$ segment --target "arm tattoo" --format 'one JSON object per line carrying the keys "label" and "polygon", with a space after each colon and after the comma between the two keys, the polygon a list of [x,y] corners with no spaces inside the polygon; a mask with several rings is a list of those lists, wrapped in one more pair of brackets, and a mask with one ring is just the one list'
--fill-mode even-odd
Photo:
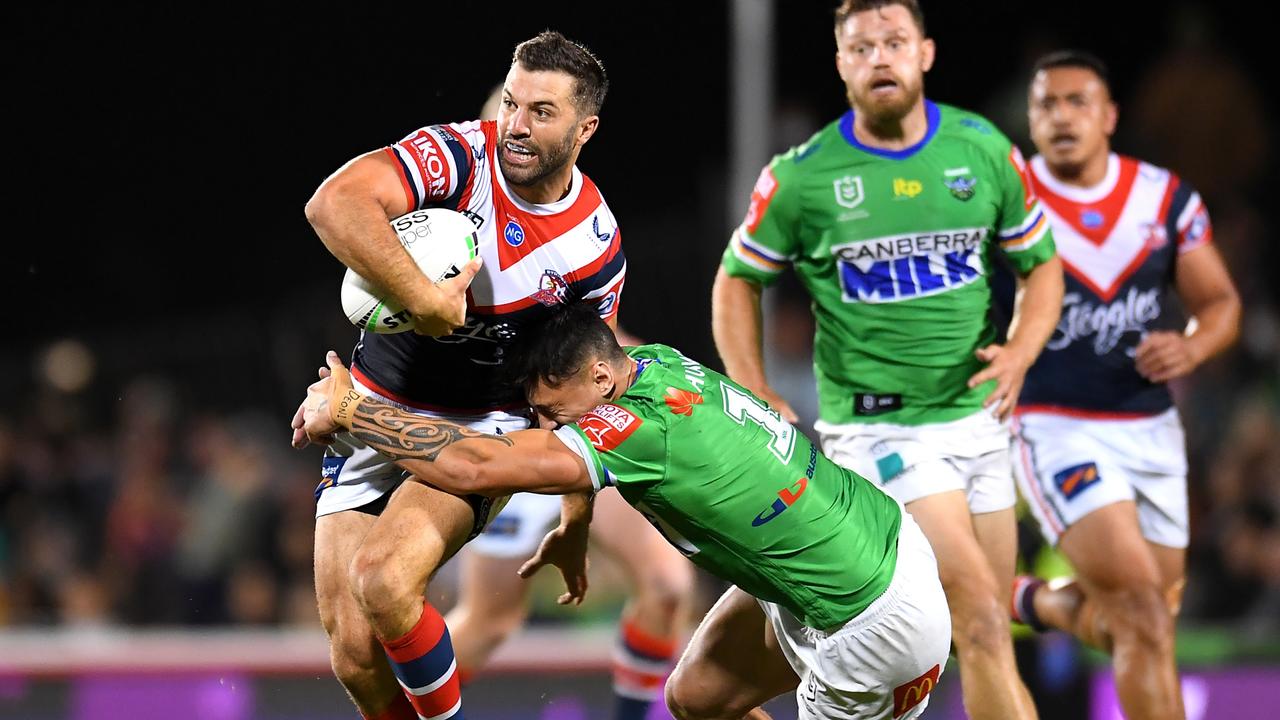
{"label": "arm tattoo", "polygon": [[485,434],[442,419],[417,415],[363,397],[352,417],[352,434],[378,452],[396,459],[424,459],[433,462],[442,450],[452,444],[465,439],[484,439],[496,441],[510,446],[514,444],[510,438]]}

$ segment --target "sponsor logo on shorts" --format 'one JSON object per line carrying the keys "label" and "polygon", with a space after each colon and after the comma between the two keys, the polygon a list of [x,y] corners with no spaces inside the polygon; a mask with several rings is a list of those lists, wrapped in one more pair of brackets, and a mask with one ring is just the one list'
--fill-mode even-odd
{"label": "sponsor logo on shorts", "polygon": [[893,695],[894,705],[894,718],[901,717],[910,710],[923,702],[936,686],[941,670],[939,665],[935,665],[929,671],[917,678],[894,689]]}
{"label": "sponsor logo on shorts", "polygon": [[597,451],[610,451],[616,448],[624,441],[642,424],[642,420],[628,410],[612,404],[603,404],[584,415],[577,424]]}
{"label": "sponsor logo on shorts", "polygon": [[483,531],[483,535],[491,537],[512,537],[517,536],[521,522],[519,517],[499,514]]}
{"label": "sponsor logo on shorts", "polygon": [[336,485],[342,468],[348,458],[345,457],[335,456],[323,457],[322,464],[322,479],[316,488],[314,492],[316,500],[318,501],[323,491]]}
{"label": "sponsor logo on shorts", "polygon": [[1060,471],[1053,476],[1054,483],[1064,498],[1070,501],[1085,490],[1101,481],[1101,477],[1095,462],[1089,462],[1069,467]]}

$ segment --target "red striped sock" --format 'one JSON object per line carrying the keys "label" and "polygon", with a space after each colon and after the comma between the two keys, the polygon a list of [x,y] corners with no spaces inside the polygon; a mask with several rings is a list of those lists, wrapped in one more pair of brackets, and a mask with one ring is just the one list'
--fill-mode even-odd
{"label": "red striped sock", "polygon": [[421,617],[412,629],[403,637],[383,643],[392,667],[416,714],[423,720],[463,720],[460,686],[454,653],[448,631],[443,618],[430,604],[424,601]]}
{"label": "red striped sock", "polygon": [[677,644],[675,638],[658,637],[645,632],[632,623],[623,620],[613,660],[613,689],[619,701],[617,717],[635,716],[642,717],[641,710],[647,710],[648,705],[660,697],[666,675],[670,671]]}

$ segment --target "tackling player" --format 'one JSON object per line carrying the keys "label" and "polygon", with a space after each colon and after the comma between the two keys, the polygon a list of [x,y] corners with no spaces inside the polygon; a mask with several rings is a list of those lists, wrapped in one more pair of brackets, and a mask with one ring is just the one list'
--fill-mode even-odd
{"label": "tackling player", "polygon": [[[694,588],[694,568],[615,493],[597,499],[593,511],[597,521],[591,536],[593,545],[615,561],[628,582],[628,598],[622,612],[613,655],[612,670],[615,701],[614,720],[644,720],[652,703],[661,696],[663,680],[672,667],[679,644],[679,631]],[[484,666],[501,644],[524,624],[528,612],[530,584],[519,577],[516,571],[536,551],[542,536],[561,519],[560,500],[554,496],[529,493],[516,493],[485,530],[459,554],[460,576],[458,602],[446,616],[463,681]],[[501,106],[503,87],[497,87],[483,106],[481,119],[493,119]],[[621,344],[640,344],[615,326]]]}
{"label": "tackling player", "polygon": [[[501,433],[529,427],[528,407],[519,389],[501,381],[500,370],[510,346],[531,323],[564,303],[583,303],[613,323],[626,270],[617,225],[596,186],[574,166],[579,153],[597,129],[608,82],[603,67],[586,48],[549,31],[516,46],[497,120],[427,126],[392,146],[356,157],[324,182],[306,206],[307,217],[328,249],[344,264],[396,297],[412,314],[418,334],[361,334],[350,369],[361,390],[418,414],[446,417],[486,432]],[[326,450],[322,481],[316,490],[315,579],[321,620],[329,637],[333,669],[364,717],[393,720],[462,718],[459,684],[450,638],[440,615],[423,597],[430,574],[487,524],[507,498],[447,493],[420,483],[402,483],[404,473],[361,441],[345,436]],[[434,285],[420,272],[387,223],[389,219],[426,206],[443,206],[466,214],[477,224],[480,256],[459,279]],[[298,430],[294,446],[307,442]]]}
{"label": "tackling player", "polygon": [[[734,584],[703,620],[667,687],[668,705],[677,718],[768,718],[758,705],[794,688],[802,718],[915,718],[923,711],[948,655],[950,621],[932,550],[921,532],[899,504],[864,479],[828,460],[795,428],[738,384],[661,344],[622,349],[607,326],[587,308],[569,306],[530,335],[523,353],[529,399],[542,417],[563,425],[557,431],[530,430],[503,436],[485,435],[435,418],[415,416],[352,388],[335,353],[327,357],[331,376],[308,389],[305,430],[319,442],[344,429],[399,462],[419,480],[458,493],[501,495],[520,490],[549,493],[582,492],[612,486],[695,564]],[[572,517],[549,535],[524,574],[549,561],[562,569],[569,589],[561,602],[578,599],[586,588],[583,558],[587,519]]]}
{"label": "tackling player", "polygon": [[[1063,281],[1047,221],[1029,186],[1022,156],[985,118],[925,99],[922,76],[933,64],[935,48],[916,0],[846,0],[835,13],[836,65],[852,109],[799,147],[775,158],[759,177],[745,221],[734,233],[715,281],[712,305],[715,339],[728,374],[787,415],[791,409],[767,384],[761,353],[760,294],[790,263],[812,297],[817,323],[815,350],[822,446],[829,457],[875,482],[906,506],[932,542],[950,605],[966,710],[972,718],[1033,718],[1036,711],[1016,669],[1007,616],[1007,589],[1014,576],[1016,535],[1007,417],[1016,401],[1025,373],[1057,322]],[[1006,343],[998,344],[988,313],[991,303],[990,274],[997,249],[1020,276],[1020,300]]]}
{"label": "tackling player", "polygon": [[[1110,140],[1118,119],[1104,64],[1090,54],[1069,51],[1050,54],[1037,62],[1028,97],[1031,134],[1039,152],[1030,162],[1034,186],[1053,225],[1068,284],[1059,325],[1023,385],[1016,426],[1016,474],[1023,493],[1047,540],[1064,552],[1078,576],[1048,585],[1033,578],[1019,578],[1014,590],[1014,616],[1038,629],[1046,625],[1072,632],[1090,645],[1113,653],[1118,694],[1128,718],[1182,718],[1184,714],[1174,660],[1174,625],[1182,589],[1188,532],[1185,440],[1167,385],[1228,347],[1237,336],[1241,304],[1222,260],[1212,244],[1210,217],[1197,191],[1170,171],[1111,151]],[[1195,323],[1184,332],[1169,304],[1171,289]]]}

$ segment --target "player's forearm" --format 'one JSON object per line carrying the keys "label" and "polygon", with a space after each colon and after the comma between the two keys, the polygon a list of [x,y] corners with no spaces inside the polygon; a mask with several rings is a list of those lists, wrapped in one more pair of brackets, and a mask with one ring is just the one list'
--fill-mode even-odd
{"label": "player's forearm", "polygon": [[1196,365],[1200,364],[1230,347],[1238,338],[1241,313],[1241,303],[1233,287],[1227,287],[1219,294],[1209,299],[1201,306],[1190,310],[1193,316],[1188,328],[1190,332],[1186,340]]}
{"label": "player's forearm", "polygon": [[1064,282],[1060,259],[1056,257],[1037,266],[1020,282],[1006,347],[1022,354],[1028,365],[1034,361],[1055,329],[1060,317],[1064,291]]}
{"label": "player's forearm", "polygon": [[566,527],[577,526],[586,527],[591,521],[593,513],[594,492],[581,492],[562,495],[561,520],[561,526]]}
{"label": "player's forearm", "polygon": [[713,286],[712,309],[712,329],[715,343],[729,377],[749,388],[755,389],[766,385],[762,348],[763,319],[761,309],[762,287],[742,279],[729,276],[722,267],[718,272]]}

